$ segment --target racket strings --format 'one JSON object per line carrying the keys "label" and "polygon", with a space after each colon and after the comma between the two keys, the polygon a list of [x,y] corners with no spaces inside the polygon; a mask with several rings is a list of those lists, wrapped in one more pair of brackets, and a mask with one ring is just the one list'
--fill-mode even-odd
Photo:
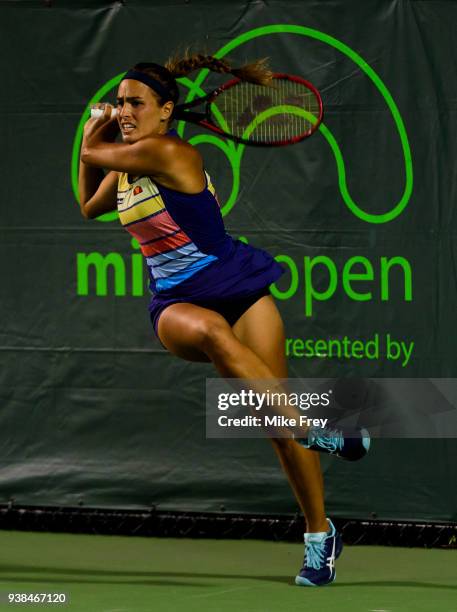
{"label": "racket strings", "polygon": [[226,132],[236,137],[262,143],[283,142],[311,133],[320,115],[321,110],[320,103],[315,93],[304,84],[291,80],[279,78],[274,80],[274,87],[269,87],[242,82],[223,91],[211,104],[211,112],[215,123]]}

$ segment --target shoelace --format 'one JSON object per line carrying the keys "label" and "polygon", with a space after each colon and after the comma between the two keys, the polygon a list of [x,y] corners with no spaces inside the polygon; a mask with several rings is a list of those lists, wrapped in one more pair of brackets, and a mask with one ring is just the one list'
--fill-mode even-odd
{"label": "shoelace", "polygon": [[317,570],[321,569],[324,565],[324,552],[325,548],[324,545],[326,538],[325,538],[320,542],[316,542],[308,541],[306,544],[306,567],[311,568]]}
{"label": "shoelace", "polygon": [[344,440],[343,431],[336,429],[320,429],[316,428],[311,430],[310,434],[311,441],[308,445],[316,445],[330,452],[335,452],[342,449],[344,444]]}

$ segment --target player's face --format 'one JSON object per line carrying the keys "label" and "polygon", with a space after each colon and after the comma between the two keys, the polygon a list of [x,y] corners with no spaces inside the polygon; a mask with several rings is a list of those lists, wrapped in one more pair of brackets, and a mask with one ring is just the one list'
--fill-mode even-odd
{"label": "player's face", "polygon": [[117,98],[118,121],[124,143],[132,143],[148,136],[163,134],[167,132],[167,120],[170,114],[168,108],[171,103],[167,103],[163,106],[160,106],[158,98],[152,90],[142,82],[131,79],[127,79],[122,81],[119,87]]}

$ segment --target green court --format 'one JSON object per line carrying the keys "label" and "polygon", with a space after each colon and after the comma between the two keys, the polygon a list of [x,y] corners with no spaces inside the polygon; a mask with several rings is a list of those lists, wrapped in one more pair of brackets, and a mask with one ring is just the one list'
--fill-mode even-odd
{"label": "green court", "polygon": [[[310,612],[382,612],[426,611],[457,612],[457,554],[455,550],[417,549],[347,546],[337,565],[337,581],[331,586],[320,588],[302,588],[294,586],[293,579],[299,567],[303,549],[300,544],[242,540],[200,540],[54,534],[2,531],[0,548],[1,578],[0,589],[4,602],[6,592],[66,592],[70,599],[70,604],[29,604],[26,608],[71,610],[85,612],[234,612],[275,612],[281,610],[306,610]],[[25,605],[1,603],[1,609],[23,609]]]}

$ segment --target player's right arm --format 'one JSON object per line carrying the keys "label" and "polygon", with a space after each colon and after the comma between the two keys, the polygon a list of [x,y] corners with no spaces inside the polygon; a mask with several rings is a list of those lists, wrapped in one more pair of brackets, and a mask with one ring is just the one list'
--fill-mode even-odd
{"label": "player's right arm", "polygon": [[110,171],[105,175],[101,169],[90,167],[80,161],[79,180],[79,193],[81,214],[87,219],[92,219],[97,217],[104,213],[116,210],[117,206],[118,173],[114,171]]}
{"label": "player's right arm", "polygon": [[[80,158],[79,169],[79,178],[78,183],[80,207],[82,216],[87,219],[92,219],[97,217],[104,213],[116,210],[117,206],[117,196],[118,172],[114,171],[110,171],[106,175],[102,169],[87,165]],[[98,122],[93,119],[89,119],[85,126],[81,151],[84,150],[86,138],[93,130],[97,128]]]}

